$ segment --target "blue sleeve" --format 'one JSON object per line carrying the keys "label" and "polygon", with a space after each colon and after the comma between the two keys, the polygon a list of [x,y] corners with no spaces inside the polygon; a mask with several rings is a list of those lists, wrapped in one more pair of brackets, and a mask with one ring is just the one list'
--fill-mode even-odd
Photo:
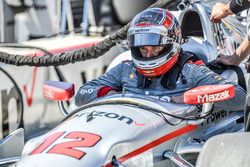
{"label": "blue sleeve", "polygon": [[121,63],[111,69],[103,75],[98,78],[87,83],[80,87],[76,95],[75,100],[75,104],[78,106],[89,103],[97,98],[98,91],[103,87],[107,86],[118,91],[121,90],[122,84],[122,80],[123,64]]}

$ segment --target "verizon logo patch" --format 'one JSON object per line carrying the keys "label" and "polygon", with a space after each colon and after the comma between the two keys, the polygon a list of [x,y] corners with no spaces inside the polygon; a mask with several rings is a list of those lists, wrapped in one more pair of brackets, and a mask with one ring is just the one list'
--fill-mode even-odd
{"label": "verizon logo patch", "polygon": [[211,102],[221,101],[227,99],[229,99],[230,98],[229,91],[227,90],[224,91],[219,93],[213,94],[198,95],[197,98],[198,103],[202,103]]}

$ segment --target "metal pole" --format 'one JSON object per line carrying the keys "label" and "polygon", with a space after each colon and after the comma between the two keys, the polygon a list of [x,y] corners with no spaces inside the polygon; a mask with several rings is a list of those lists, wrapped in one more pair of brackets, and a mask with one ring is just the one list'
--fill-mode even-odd
{"label": "metal pole", "polygon": [[89,4],[89,0],[84,0],[83,7],[83,14],[82,19],[83,17],[82,23],[83,35],[85,35],[86,37],[88,30],[88,18]]}
{"label": "metal pole", "polygon": [[66,24],[67,20],[65,19],[67,19],[66,15],[67,11],[68,0],[63,0],[62,3],[62,7],[61,18],[61,22],[60,33],[63,34],[65,33],[66,29]]}
{"label": "metal pole", "polygon": [[61,3],[62,5],[62,0],[57,0],[57,5],[56,9],[57,13],[56,11],[57,15],[56,14],[57,19],[56,32],[57,34],[60,33],[61,23],[62,10],[62,6]]}
{"label": "metal pole", "polygon": [[93,0],[89,1],[89,14],[88,12],[89,16],[89,22],[91,25],[96,27],[97,25],[95,18],[95,14],[94,10],[93,1],[91,1]]}
{"label": "metal pole", "polygon": [[0,0],[0,42],[4,42],[5,36],[4,37],[5,32],[4,34],[5,29],[3,28],[5,28],[4,19],[4,6],[3,8],[4,3],[3,0]]}
{"label": "metal pole", "polygon": [[70,33],[74,33],[74,23],[72,10],[70,1],[68,1],[67,8],[67,12],[66,16],[67,16],[68,29]]}

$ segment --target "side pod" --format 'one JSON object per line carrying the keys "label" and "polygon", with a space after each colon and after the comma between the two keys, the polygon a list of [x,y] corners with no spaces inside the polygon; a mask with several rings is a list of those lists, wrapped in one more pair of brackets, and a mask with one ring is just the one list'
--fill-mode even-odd
{"label": "side pod", "polygon": [[13,163],[19,160],[24,146],[24,132],[23,128],[19,128],[10,134],[5,138],[1,141],[0,142],[0,165],[8,164]]}

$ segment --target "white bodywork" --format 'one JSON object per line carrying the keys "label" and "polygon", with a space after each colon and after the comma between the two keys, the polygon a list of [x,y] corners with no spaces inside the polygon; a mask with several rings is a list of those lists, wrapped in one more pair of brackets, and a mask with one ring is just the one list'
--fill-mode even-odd
{"label": "white bodywork", "polygon": [[[163,153],[167,150],[174,150],[184,155],[189,155],[191,160],[195,160],[197,155],[194,155],[199,152],[204,142],[198,143],[195,139],[205,140],[212,135],[223,132],[224,126],[219,125],[226,122],[229,127],[231,123],[235,121],[235,115],[225,113],[213,119],[209,118],[199,125],[200,122],[190,122],[184,121],[168,116],[163,118],[161,114],[137,107],[134,103],[154,108],[169,113],[180,116],[188,114],[196,114],[195,106],[189,105],[180,105],[163,102],[153,99],[140,96],[130,95],[115,95],[96,101],[92,107],[88,107],[75,113],[58,126],[43,136],[30,140],[25,146],[23,151],[21,160],[15,165],[19,167],[30,166],[42,167],[43,166],[72,166],[77,167],[85,166],[89,167],[96,166],[109,166],[114,156],[125,166],[134,167],[138,166],[145,167],[155,166],[160,167],[173,165],[170,161],[163,158]],[[56,139],[50,136],[60,134]],[[117,104],[107,104],[118,100]],[[77,136],[74,137],[68,137],[73,134]],[[232,119],[230,123],[226,121]],[[241,114],[237,113],[238,118]],[[218,126],[213,125],[217,122]],[[175,126],[170,124],[176,124]]]}
{"label": "white bodywork", "polygon": [[[168,103],[163,104],[160,102],[149,98],[133,96],[121,95],[122,96],[104,99],[94,102],[92,106],[87,108],[80,107],[79,111],[69,117],[63,122],[55,128],[47,133],[37,138],[34,138],[26,143],[22,155],[21,160],[12,166],[24,167],[31,166],[41,167],[68,166],[80,167],[85,166],[89,167],[106,166],[112,166],[110,163],[113,157],[125,166],[134,167],[132,166],[148,167],[155,166],[160,167],[171,166],[174,164],[162,156],[166,150],[173,150],[194,162],[205,141],[212,136],[222,133],[241,131],[243,130],[243,123],[237,121],[244,116],[242,111],[237,112],[223,111],[214,113],[208,118],[200,122],[181,121],[172,117],[163,118],[161,114],[156,114],[149,110],[140,108],[139,105],[133,105],[130,103],[135,103],[150,107],[176,115],[195,114],[193,106],[181,105],[176,105]],[[214,36],[215,32],[211,29],[212,25],[206,12],[199,2],[193,6],[187,9],[187,11],[197,12],[203,29],[200,30],[204,32],[202,37],[191,38],[192,45],[186,45],[186,49],[193,51],[198,54],[204,56],[205,60],[210,61],[215,59],[217,55],[223,48],[218,49],[223,41],[216,41]],[[129,51],[118,57],[110,66],[109,69],[116,64],[124,60],[131,59]],[[121,103],[96,105],[100,102],[104,103],[123,99],[127,104]],[[180,16],[181,23],[185,12],[185,10]],[[205,53],[199,52],[198,48],[203,48]],[[227,43],[227,45],[233,46],[233,43]],[[235,80],[234,76],[228,75],[231,77]],[[175,126],[169,124],[177,124]]]}

